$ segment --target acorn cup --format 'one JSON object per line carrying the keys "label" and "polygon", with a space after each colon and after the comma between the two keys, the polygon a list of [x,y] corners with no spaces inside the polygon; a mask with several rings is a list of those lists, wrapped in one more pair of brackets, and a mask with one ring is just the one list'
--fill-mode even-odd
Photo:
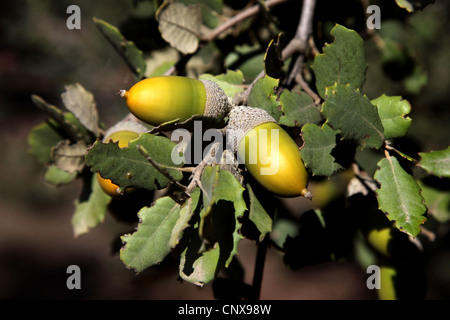
{"label": "acorn cup", "polygon": [[174,120],[184,121],[195,115],[203,115],[211,117],[222,118],[229,112],[232,106],[232,101],[216,83],[208,80],[200,80],[178,76],[160,76],[145,79],[138,82],[128,90],[119,90],[120,96],[124,98],[131,113],[144,122],[151,125],[156,126]]}
{"label": "acorn cup", "polygon": [[227,138],[238,158],[239,163],[244,163],[251,175],[263,186],[268,190],[281,197],[293,197],[302,196],[311,199],[311,193],[307,190],[308,178],[308,174],[300,155],[300,151],[298,146],[285,130],[280,127],[269,113],[262,109],[245,106],[234,106],[230,113],[227,128]]}

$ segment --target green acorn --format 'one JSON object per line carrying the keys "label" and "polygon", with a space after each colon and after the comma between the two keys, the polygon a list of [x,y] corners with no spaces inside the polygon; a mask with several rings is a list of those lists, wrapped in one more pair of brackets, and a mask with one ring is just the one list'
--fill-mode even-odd
{"label": "green acorn", "polygon": [[227,127],[227,135],[230,134],[234,151],[237,155],[240,162],[243,162],[250,173],[257,181],[267,189],[277,195],[285,197],[295,197],[301,195],[310,199],[312,194],[307,190],[308,178],[308,174],[300,156],[300,151],[298,146],[288,133],[279,126],[271,115],[263,109],[244,106],[234,106],[230,112]]}
{"label": "green acorn", "polygon": [[138,82],[127,91],[123,89],[119,91],[120,95],[124,98],[131,113],[144,122],[153,126],[157,126],[163,123],[177,119],[184,121],[195,115],[202,115],[222,118],[229,112],[232,106],[231,100],[217,84],[208,80],[200,80],[178,76],[161,76],[144,79]]}

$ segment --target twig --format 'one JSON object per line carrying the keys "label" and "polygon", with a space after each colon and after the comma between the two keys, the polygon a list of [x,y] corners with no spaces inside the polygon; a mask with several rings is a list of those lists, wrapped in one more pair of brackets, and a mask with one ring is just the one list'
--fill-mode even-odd
{"label": "twig", "polygon": [[296,82],[298,82],[303,90],[304,91],[314,100],[314,104],[317,105],[319,105],[321,101],[321,98],[310,88],[308,84],[303,78],[299,72],[296,77]]}
{"label": "twig", "polygon": [[[291,77],[296,78],[296,74],[300,74],[301,66],[303,59],[303,54],[306,50],[308,46],[308,40],[312,32],[312,23],[316,0],[303,0],[302,12],[296,32],[295,36],[290,41],[283,50],[281,54],[281,59],[284,61],[295,54],[300,54],[294,65],[294,67],[288,77],[288,83]],[[243,93],[237,97],[236,102],[237,104],[241,103],[245,103],[256,81],[265,76],[265,71],[263,70],[253,81]],[[303,79],[301,79],[300,84],[308,94],[312,97],[317,105],[320,100],[318,95],[314,93]]]}
{"label": "twig", "polygon": [[265,70],[263,70],[253,79],[252,83],[248,86],[244,92],[236,96],[235,101],[234,99],[235,104],[246,103],[247,100],[254,85],[257,81],[265,76]]}
{"label": "twig", "polygon": [[361,170],[361,166],[358,163],[354,162],[352,164],[352,169],[355,176],[358,180],[361,185],[365,188],[366,192],[361,192],[364,194],[373,194],[375,191],[378,185],[377,181],[370,177],[366,172]]}
{"label": "twig", "polygon": [[198,186],[202,189],[201,182],[201,176],[205,168],[215,157],[218,149],[221,145],[221,143],[219,142],[215,142],[211,147],[209,151],[205,157],[202,160],[193,170],[190,184],[187,186],[185,192],[189,194]]}
{"label": "twig", "polygon": [[[282,56],[283,60],[284,60],[293,55],[298,54],[290,73],[287,78],[286,82],[288,85],[292,84],[293,80],[297,80],[299,74],[302,78],[300,71],[302,67],[304,58],[304,53],[308,47],[308,40],[312,31],[312,25],[313,17],[315,6],[315,0],[304,0],[303,2],[302,11],[299,23],[294,37],[289,43],[283,51]],[[301,80],[300,85],[302,82],[305,87],[306,82]],[[316,101],[317,95],[312,98]],[[311,93],[312,89],[307,91]]]}
{"label": "twig", "polygon": [[402,157],[411,162],[415,164],[421,165],[419,164],[421,163],[417,160],[403,153],[395,148],[391,146],[390,145],[389,143],[385,143],[385,149],[390,150],[395,152]]}
{"label": "twig", "polygon": [[312,25],[313,17],[315,6],[316,0],[303,0],[302,11],[298,26],[294,37],[282,51],[282,60],[285,60],[291,56],[296,53],[302,53],[306,50],[308,43],[308,39],[312,31]]}
{"label": "twig", "polygon": [[59,124],[72,142],[76,142],[81,139],[88,143],[91,143],[88,138],[82,137],[78,130],[74,126],[67,122],[62,111],[57,107],[46,102],[44,99],[37,95],[31,95],[31,99],[35,106],[37,106],[39,109],[47,114]]}
{"label": "twig", "polygon": [[[228,20],[216,28],[207,35],[202,38],[202,41],[197,49],[194,53],[183,55],[176,64],[169,69],[164,75],[173,75],[176,71],[181,69],[181,66],[185,65],[190,59],[197,52],[206,44],[214,40],[221,34],[230,28],[234,26],[244,20],[254,15],[258,14],[261,9],[261,6],[257,4],[241,12]],[[282,3],[289,1],[290,0],[269,0],[263,4],[268,8],[273,7]]]}
{"label": "twig", "polygon": [[[257,14],[261,9],[261,5],[257,4],[241,12],[221,25],[212,31],[205,37],[204,36],[204,41],[208,42],[213,40],[219,36],[222,33],[245,19]],[[263,4],[268,8],[275,6],[284,2],[286,2],[289,0],[269,0]]]}
{"label": "twig", "polygon": [[267,250],[268,242],[269,237],[266,237],[258,246],[256,258],[253,278],[252,285],[252,300],[259,300],[260,298],[262,282],[264,268]]}

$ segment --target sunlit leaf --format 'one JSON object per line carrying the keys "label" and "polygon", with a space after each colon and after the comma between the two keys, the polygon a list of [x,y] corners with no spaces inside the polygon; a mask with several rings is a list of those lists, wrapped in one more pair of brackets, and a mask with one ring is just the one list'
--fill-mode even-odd
{"label": "sunlit leaf", "polygon": [[253,86],[247,101],[248,106],[252,107],[259,108],[266,110],[277,122],[283,114],[279,107],[281,105],[277,101],[276,91],[279,81],[276,79],[266,76],[262,78],[257,80]]}
{"label": "sunlit leaf", "polygon": [[78,176],[78,172],[74,171],[71,173],[68,172],[59,168],[55,165],[50,165],[47,170],[44,176],[44,180],[49,183],[53,185],[58,186],[65,185],[70,183]]}
{"label": "sunlit leaf", "polygon": [[356,89],[361,89],[365,79],[366,63],[365,59],[364,44],[363,40],[354,30],[348,29],[340,25],[337,25],[330,31],[335,40],[332,44],[326,44],[323,49],[323,53],[316,56],[312,68],[316,77],[316,86],[319,94],[322,98],[326,98],[325,91],[327,87],[332,86],[336,83],[345,85],[349,84]]}
{"label": "sunlit leaf", "polygon": [[234,97],[238,93],[243,92],[243,85],[244,77],[241,71],[236,71],[229,70],[224,74],[216,75],[216,76],[209,74],[204,74],[199,77],[199,79],[208,80],[212,81],[219,85],[227,96]]}
{"label": "sunlit leaf", "polygon": [[450,145],[447,149],[435,151],[418,153],[421,158],[420,162],[420,166],[432,174],[441,177],[450,177]]}
{"label": "sunlit leaf", "polygon": [[421,10],[431,3],[434,3],[434,0],[416,0],[412,1],[408,0],[395,0],[395,1],[399,7],[400,7],[407,10],[408,12],[412,12],[416,10]]}
{"label": "sunlit leaf", "polygon": [[[272,232],[272,217],[267,211],[273,209],[268,205],[264,207],[260,201],[265,199],[259,199],[257,194],[253,190],[251,185],[247,183],[246,188],[249,195],[250,204],[249,213],[249,220],[252,221],[260,233],[259,237],[259,241],[262,241],[268,233]],[[273,217],[274,213],[271,212]]]}
{"label": "sunlit leaf", "polygon": [[[185,280],[200,286],[213,280],[219,271],[224,267],[228,267],[234,257],[237,253],[237,248],[242,236],[239,232],[241,224],[239,220],[246,210],[246,206],[243,196],[244,189],[236,179],[228,172],[224,170],[218,170],[217,166],[206,168],[202,176],[203,202],[206,205],[200,215],[204,221],[196,224],[190,231],[190,235],[186,248],[181,255],[180,268],[180,276]],[[200,230],[200,225],[204,229]]]}
{"label": "sunlit leaf", "polygon": [[158,199],[152,207],[145,207],[139,211],[138,216],[140,220],[137,229],[134,233],[123,235],[121,238],[125,244],[120,251],[120,258],[128,267],[132,268],[137,272],[141,272],[147,268],[159,263],[170,253],[171,249],[169,243],[173,228],[178,220],[181,206],[171,198],[166,196]]}
{"label": "sunlit leaf", "polygon": [[129,187],[134,187],[152,190],[163,188],[171,181],[153,166],[141,153],[138,149],[138,146],[142,146],[148,153],[151,159],[162,167],[166,167],[167,172],[175,180],[179,180],[183,177],[182,173],[174,168],[183,165],[172,162],[171,153],[176,144],[166,137],[151,135],[153,134],[142,134],[138,139],[131,141],[128,148],[119,148],[118,143],[104,143],[97,141],[92,148],[90,148],[86,156],[86,164],[91,167],[91,172],[99,172],[103,178],[110,179],[123,190]]}
{"label": "sunlit leaf", "polygon": [[407,117],[411,110],[411,106],[408,101],[403,99],[399,96],[395,96],[389,97],[384,94],[370,102],[377,106],[378,112],[383,125],[385,138],[388,139],[396,137],[401,137],[406,135],[410,127],[412,122],[411,118]]}
{"label": "sunlit leaf", "polygon": [[75,202],[75,212],[71,220],[74,234],[76,236],[87,233],[92,228],[96,227],[99,223],[103,222],[107,210],[107,206],[111,199],[108,195],[104,193],[99,184],[95,175],[93,175],[91,184],[90,185],[90,193],[88,199],[77,199]]}

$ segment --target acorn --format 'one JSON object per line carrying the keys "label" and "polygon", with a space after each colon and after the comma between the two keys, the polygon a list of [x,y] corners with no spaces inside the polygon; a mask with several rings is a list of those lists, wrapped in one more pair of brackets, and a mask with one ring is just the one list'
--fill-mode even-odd
{"label": "acorn", "polygon": [[184,121],[190,118],[194,115],[205,115],[205,116],[222,118],[229,112],[232,106],[232,101],[216,83],[208,80],[199,80],[186,77],[176,76],[160,76],[145,79],[138,82],[128,90],[119,90],[119,94],[124,98],[129,109],[132,114],[144,122],[153,126],[157,126],[163,123],[175,120]]}
{"label": "acorn", "polygon": [[[145,132],[149,130],[149,129],[146,125],[142,123],[137,119],[133,117],[128,116],[123,120],[119,122],[115,125],[106,131],[105,135],[102,141],[103,143],[116,142],[120,148],[124,148],[128,147],[130,142],[138,138],[140,134]],[[105,193],[114,198],[120,198],[134,190],[133,188],[128,188],[123,192],[121,192],[120,187],[112,182],[112,180],[101,177],[100,173],[97,172],[97,179],[100,186]]]}
{"label": "acorn", "polygon": [[227,127],[227,138],[229,142],[231,138],[231,146],[237,156],[240,163],[244,163],[249,172],[260,184],[273,193],[279,196],[286,197],[291,197],[302,196],[311,199],[311,193],[307,190],[308,178],[308,174],[301,158],[299,147],[287,132],[277,124],[275,119],[266,111],[262,109],[245,106],[234,106],[230,112]]}

